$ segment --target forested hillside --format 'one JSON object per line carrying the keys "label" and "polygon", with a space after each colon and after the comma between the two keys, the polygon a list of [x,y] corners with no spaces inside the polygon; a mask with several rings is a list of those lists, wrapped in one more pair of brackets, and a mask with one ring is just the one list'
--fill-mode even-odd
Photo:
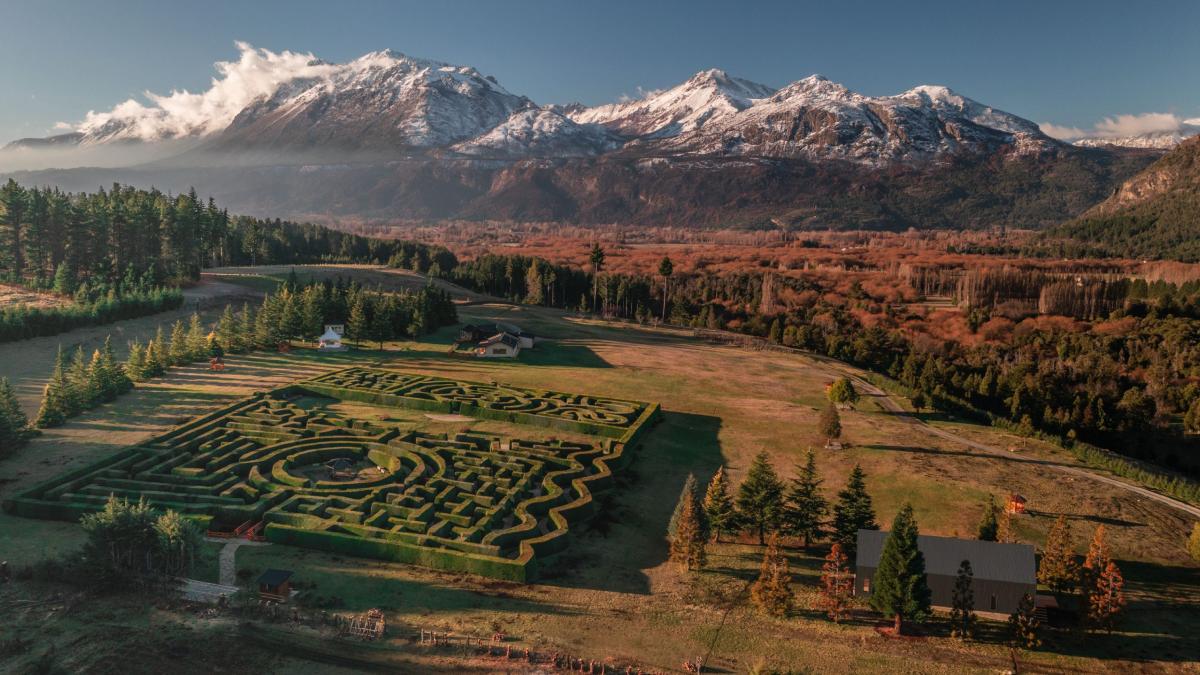
{"label": "forested hillside", "polygon": [[308,263],[329,261],[387,263],[397,257],[408,266],[427,268],[436,261],[443,268],[454,267],[453,255],[443,249],[407,242],[374,239],[307,224],[233,216],[210,199],[202,200],[193,189],[175,196],[153,189],[145,190],[119,185],[92,193],[68,193],[53,189],[25,188],[10,180],[0,190],[0,278],[34,288],[51,288],[69,295],[82,283],[111,284],[125,277],[140,278],[148,274],[152,284],[175,284],[197,279],[202,267],[226,265]]}
{"label": "forested hillside", "polygon": [[1200,137],[1183,142],[1174,150],[1125,183],[1109,198],[1077,218],[1046,232],[1046,240],[1062,240],[1063,252],[1068,254],[1095,253],[1129,257],[1174,259],[1189,262],[1200,262]]}
{"label": "forested hillside", "polygon": [[177,308],[184,300],[176,286],[196,281],[203,267],[221,265],[350,262],[386,264],[440,274],[453,269],[458,260],[446,249],[416,243],[370,238],[309,224],[231,216],[211,199],[201,200],[192,189],[176,197],[156,190],[142,190],[120,185],[93,193],[70,194],[54,189],[25,188],[10,180],[0,188],[0,281],[57,294],[64,302],[48,307],[0,306],[0,342],[55,334],[81,326],[101,324]]}

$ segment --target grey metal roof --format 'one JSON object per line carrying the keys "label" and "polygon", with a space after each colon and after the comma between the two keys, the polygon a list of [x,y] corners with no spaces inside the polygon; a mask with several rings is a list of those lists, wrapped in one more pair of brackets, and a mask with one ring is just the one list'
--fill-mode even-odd
{"label": "grey metal roof", "polygon": [[[918,548],[924,556],[928,575],[956,576],[959,566],[963,560],[970,560],[974,578],[1028,584],[1036,584],[1036,564],[1034,548],[1030,545],[1003,543],[946,537],[918,535]],[[858,530],[856,566],[874,568],[878,566],[884,543],[890,532],[873,530]]]}

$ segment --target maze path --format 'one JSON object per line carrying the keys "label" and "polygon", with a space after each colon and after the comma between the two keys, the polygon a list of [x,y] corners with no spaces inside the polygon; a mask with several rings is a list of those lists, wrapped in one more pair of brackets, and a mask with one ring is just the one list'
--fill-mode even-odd
{"label": "maze path", "polygon": [[[591,515],[593,490],[608,488],[613,470],[623,467],[629,456],[626,450],[657,415],[657,405],[468,382],[364,368],[351,368],[247,398],[89,466],[41,484],[5,504],[6,509],[25,516],[73,519],[102,507],[110,495],[146,501],[206,520],[213,528],[231,528],[248,521],[265,523],[268,540],[526,581],[536,573],[537,558],[562,550],[570,524]],[[300,396],[318,394],[345,400],[361,400],[364,393],[387,396],[374,402],[426,410],[429,403],[443,404],[462,414],[555,426],[593,434],[589,442],[539,441],[474,433],[432,435],[342,417],[324,409],[308,410],[294,403]],[[336,475],[331,462],[352,468],[349,475]]]}

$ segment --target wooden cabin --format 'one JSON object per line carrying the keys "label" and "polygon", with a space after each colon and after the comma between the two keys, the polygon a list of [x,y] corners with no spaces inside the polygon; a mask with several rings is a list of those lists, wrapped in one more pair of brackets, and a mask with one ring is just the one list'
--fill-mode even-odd
{"label": "wooden cabin", "polygon": [[267,569],[257,580],[260,598],[277,602],[286,602],[291,592],[290,582],[293,572],[289,570]]}

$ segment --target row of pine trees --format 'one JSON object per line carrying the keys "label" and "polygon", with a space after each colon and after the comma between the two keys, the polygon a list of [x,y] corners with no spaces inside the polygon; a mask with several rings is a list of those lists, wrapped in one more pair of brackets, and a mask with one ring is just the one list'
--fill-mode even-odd
{"label": "row of pine trees", "polygon": [[[749,589],[753,603],[769,615],[784,617],[792,611],[795,602],[788,561],[781,547],[782,536],[801,538],[805,550],[817,539],[827,537],[832,544],[823,564],[815,607],[837,623],[848,616],[852,603],[854,574],[850,561],[855,558],[858,530],[879,530],[863,470],[856,464],[832,508],[822,495],[812,450],[788,484],[781,480],[764,451],[755,456],[745,478],[733,495],[723,468],[718,468],[701,499],[694,475],[689,474],[668,527],[670,559],[689,572],[707,565],[707,545],[725,534],[750,533],[766,548],[758,576]],[[1109,554],[1102,524],[1097,528],[1083,565],[1078,564],[1072,547],[1069,521],[1061,515],[1050,532],[1038,570],[1038,582],[1057,592],[1079,591],[1083,606],[1082,614],[1088,626],[1111,630],[1125,603],[1121,573]],[[931,593],[927,583],[924,557],[918,547],[919,530],[911,504],[904,504],[896,516],[882,551],[869,601],[871,608],[893,619],[895,633],[902,632],[905,622],[924,622],[931,617]],[[972,566],[966,559],[959,566],[949,618],[952,636],[964,639],[976,637]],[[1008,622],[1012,644],[1030,649],[1040,645],[1040,623],[1032,595],[1026,595]],[[1012,529],[1007,511],[1001,512],[990,497],[979,526],[979,539],[1012,543]]]}

